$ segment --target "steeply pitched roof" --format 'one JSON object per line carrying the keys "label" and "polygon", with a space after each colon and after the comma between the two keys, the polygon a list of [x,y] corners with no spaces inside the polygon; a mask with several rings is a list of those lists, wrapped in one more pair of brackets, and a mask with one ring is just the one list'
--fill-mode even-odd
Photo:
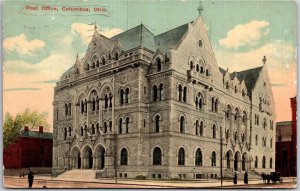
{"label": "steeply pitched roof", "polygon": [[137,26],[117,35],[110,39],[118,41],[120,45],[123,49],[125,51],[141,46],[142,46],[146,48],[155,52],[158,48],[164,52],[166,53],[169,52],[170,48],[176,46],[187,31],[188,27],[188,23],[183,25],[165,32],[156,36],[154,36],[152,32],[151,32],[142,24],[138,26]]}
{"label": "steeply pitched roof", "polygon": [[254,87],[258,79],[260,73],[263,67],[262,66],[260,67],[254,68],[238,72],[234,72],[233,74],[235,74],[239,80],[240,81],[242,81],[244,79],[246,87],[247,87],[248,91],[251,91]]}
{"label": "steeply pitched roof", "polygon": [[165,52],[169,52],[170,48],[171,48],[177,45],[182,38],[186,33],[188,29],[188,23],[185,24],[173,29],[158,35],[155,38],[155,43],[157,47],[158,48]]}
{"label": "steeply pitched roof", "polygon": [[130,29],[111,38],[113,40],[114,40],[118,41],[120,45],[123,49],[125,51],[141,46],[142,46],[150,50],[155,51],[155,42],[154,35],[142,24],[140,25]]}
{"label": "steeply pitched roof", "polygon": [[37,131],[27,131],[21,130],[20,133],[20,137],[24,137],[37,138],[52,139],[53,136],[52,133],[46,132],[41,133]]}

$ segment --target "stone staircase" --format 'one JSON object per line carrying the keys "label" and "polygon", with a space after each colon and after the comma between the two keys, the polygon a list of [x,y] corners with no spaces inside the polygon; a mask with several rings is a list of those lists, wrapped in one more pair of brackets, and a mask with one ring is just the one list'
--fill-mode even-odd
{"label": "stone staircase", "polygon": [[[256,171],[252,171],[248,172],[248,179],[261,179],[261,176],[257,173],[254,172]],[[224,172],[224,175],[223,176],[228,178],[232,178],[233,180],[234,174],[235,173],[226,169]],[[237,177],[239,180],[243,180],[244,178],[244,176],[245,172],[238,172],[237,170]]]}
{"label": "stone staircase", "polygon": [[77,179],[75,180],[84,179],[95,179],[96,177],[96,170],[88,170],[90,169],[85,170],[77,169],[72,169],[74,170],[69,170],[63,173],[56,178],[56,179],[65,180],[72,180]]}

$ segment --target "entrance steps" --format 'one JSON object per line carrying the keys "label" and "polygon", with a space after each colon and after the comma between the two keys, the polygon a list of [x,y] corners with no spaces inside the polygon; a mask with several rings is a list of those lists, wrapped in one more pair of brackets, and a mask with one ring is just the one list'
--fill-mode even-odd
{"label": "entrance steps", "polygon": [[81,179],[95,179],[96,177],[96,170],[84,169],[83,170],[79,169],[71,169],[73,170],[69,170],[63,173],[56,178],[59,179],[64,180]]}
{"label": "entrance steps", "polygon": [[[251,172],[248,172],[248,179],[261,179],[261,176],[253,171],[249,171]],[[223,176],[228,178],[232,178],[233,180],[234,176],[234,172],[231,171],[226,169],[224,172],[224,175]],[[241,172],[237,171],[237,177],[239,180],[243,180],[244,178],[244,176],[245,172],[243,171]]]}

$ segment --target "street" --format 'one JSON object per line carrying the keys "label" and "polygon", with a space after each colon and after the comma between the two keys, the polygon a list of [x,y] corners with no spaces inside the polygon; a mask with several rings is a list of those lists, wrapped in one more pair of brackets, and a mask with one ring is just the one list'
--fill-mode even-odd
{"label": "street", "polygon": [[[114,183],[113,179],[109,180],[101,180],[97,182],[89,181],[86,180],[84,181],[58,180],[47,178],[42,178],[40,177],[35,179],[33,184],[33,188],[43,188],[44,184],[49,188],[214,188],[218,189],[225,188],[296,188],[296,182],[291,181],[282,183],[272,184],[264,184],[260,181],[252,181],[250,184],[246,185],[240,180],[237,185],[233,185],[231,181],[224,182],[223,187],[220,186],[219,181],[202,182],[194,181],[159,181],[151,180],[147,181],[127,180],[119,180],[117,185]],[[28,188],[28,183],[27,178],[12,177],[4,176],[4,188]]]}

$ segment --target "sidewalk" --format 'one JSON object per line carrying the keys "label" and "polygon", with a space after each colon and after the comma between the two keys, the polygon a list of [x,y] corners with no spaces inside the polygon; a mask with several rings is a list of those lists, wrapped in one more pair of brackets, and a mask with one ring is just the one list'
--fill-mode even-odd
{"label": "sidewalk", "polygon": [[[212,187],[220,187],[222,182],[218,179],[209,179],[185,181],[181,181],[163,180],[165,181],[159,180],[146,180],[124,179],[119,179],[118,178],[117,183],[121,184],[132,185],[140,185],[157,186],[173,188],[199,188],[203,187],[207,188]],[[52,178],[49,176],[42,176],[36,175],[35,181],[36,180],[37,181],[41,180],[54,181],[58,181],[79,182],[104,183],[107,184],[115,184],[115,179],[110,178],[92,179],[86,179],[82,177],[75,179],[66,179]],[[230,186],[234,185],[232,181],[233,180],[223,180],[223,186]],[[249,185],[258,184],[263,184],[262,180],[249,180]],[[297,178],[293,177],[286,177],[285,179],[284,177],[284,182],[290,182],[297,181]],[[237,184],[238,185],[244,185],[243,181],[239,180]],[[13,178],[20,178],[18,177],[10,177]]]}

